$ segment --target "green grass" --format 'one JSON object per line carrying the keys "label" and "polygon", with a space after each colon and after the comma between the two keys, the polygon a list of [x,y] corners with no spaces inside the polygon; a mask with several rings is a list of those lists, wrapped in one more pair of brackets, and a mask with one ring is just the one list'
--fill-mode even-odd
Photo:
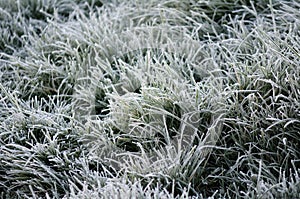
{"label": "green grass", "polygon": [[300,188],[300,54],[299,31],[300,23],[300,2],[284,0],[255,1],[237,0],[185,1],[174,0],[168,1],[148,0],[130,1],[32,0],[0,0],[0,198],[299,198]]}

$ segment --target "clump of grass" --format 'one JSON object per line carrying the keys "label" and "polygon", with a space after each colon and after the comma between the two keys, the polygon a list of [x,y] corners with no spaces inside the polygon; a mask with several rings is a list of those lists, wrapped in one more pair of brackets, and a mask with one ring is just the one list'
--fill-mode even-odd
{"label": "clump of grass", "polygon": [[97,169],[92,162],[84,162],[86,157],[83,155],[86,150],[80,143],[80,135],[75,131],[68,115],[70,108],[65,102],[58,99],[53,98],[48,101],[44,100],[33,99],[27,102],[21,101],[16,93],[12,93],[1,85],[1,137],[0,141],[1,145],[1,193],[3,197],[13,198],[18,197],[22,198],[30,195],[42,197],[46,196],[60,198],[68,191],[70,181],[77,185],[80,179],[91,170]]}

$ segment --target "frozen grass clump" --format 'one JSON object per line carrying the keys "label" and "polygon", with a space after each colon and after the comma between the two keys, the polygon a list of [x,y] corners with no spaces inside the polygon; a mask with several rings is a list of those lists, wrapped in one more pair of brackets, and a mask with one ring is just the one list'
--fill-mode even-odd
{"label": "frozen grass clump", "polygon": [[23,198],[30,195],[42,197],[46,196],[60,198],[68,191],[69,183],[79,184],[78,182],[83,176],[88,175],[91,170],[97,170],[99,166],[91,161],[87,161],[84,155],[86,150],[80,142],[80,134],[73,126],[68,115],[70,109],[66,102],[53,98],[47,101],[35,99],[25,102],[18,99],[18,94],[12,93],[1,85],[1,137],[0,141],[1,145],[1,193],[3,197],[16,198]]}
{"label": "frozen grass clump", "polygon": [[1,21],[0,26],[0,34],[1,38],[0,43],[0,50],[4,52],[9,54],[16,53],[16,50],[20,51],[25,44],[28,36],[34,34],[38,34],[42,33],[48,22],[47,20],[67,21],[73,18],[77,9],[79,9],[84,12],[88,12],[88,10],[103,6],[102,5],[101,1],[85,1],[77,0],[79,1],[61,0],[51,0],[47,1],[39,0],[16,0],[18,1],[10,0],[8,1],[4,0],[0,0],[0,17]]}
{"label": "frozen grass clump", "polygon": [[295,1],[181,1],[177,0],[169,1],[86,1],[52,0],[0,1],[0,158],[0,197],[7,198],[108,198],[114,197],[129,198],[135,197],[144,198],[299,198],[300,95],[300,71],[299,14],[300,4]]}

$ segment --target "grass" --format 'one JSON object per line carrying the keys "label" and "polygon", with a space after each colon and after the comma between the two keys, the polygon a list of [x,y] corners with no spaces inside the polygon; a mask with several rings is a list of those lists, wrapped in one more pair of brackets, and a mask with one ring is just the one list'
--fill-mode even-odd
{"label": "grass", "polygon": [[298,150],[300,143],[300,83],[299,2],[286,0],[252,1],[241,0],[183,1],[176,0],[168,1],[120,1],[42,0],[10,1],[0,1],[0,198],[300,198],[300,155]]}

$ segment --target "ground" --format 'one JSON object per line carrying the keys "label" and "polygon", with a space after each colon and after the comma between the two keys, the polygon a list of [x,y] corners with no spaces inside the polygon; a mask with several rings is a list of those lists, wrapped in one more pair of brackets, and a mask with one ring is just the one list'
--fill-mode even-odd
{"label": "ground", "polygon": [[87,0],[0,0],[0,198],[300,198],[300,79],[300,41],[299,37],[300,17],[300,2],[284,0],[226,0],[197,1],[189,0],[126,0]]}

